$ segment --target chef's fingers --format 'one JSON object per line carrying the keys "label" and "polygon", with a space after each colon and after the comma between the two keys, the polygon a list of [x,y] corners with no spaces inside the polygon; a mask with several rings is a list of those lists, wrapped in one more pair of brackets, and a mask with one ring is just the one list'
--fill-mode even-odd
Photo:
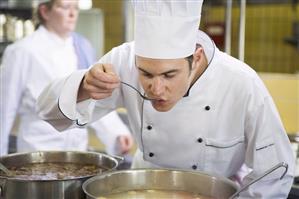
{"label": "chef's fingers", "polygon": [[101,64],[102,68],[103,66],[103,71],[107,73],[112,75],[116,75],[115,71],[112,64]]}
{"label": "chef's fingers", "polygon": [[119,79],[117,75],[113,72],[113,68],[111,64],[103,64],[97,63],[99,64],[94,65],[88,72],[85,78],[86,85],[87,84],[92,85],[99,88],[100,89],[106,89],[104,90],[114,89],[118,87],[119,85]]}
{"label": "chef's fingers", "polygon": [[124,154],[129,152],[133,145],[133,140],[131,136],[127,135],[122,135],[118,137],[119,146],[121,154]]}
{"label": "chef's fingers", "polygon": [[91,77],[98,80],[102,82],[114,84],[119,82],[120,81],[118,76],[117,75],[114,71],[113,66],[110,64],[105,64],[97,63],[91,68],[89,72],[88,72]]}
{"label": "chef's fingers", "polygon": [[117,137],[118,144],[117,142],[118,146],[118,147],[121,153],[123,153],[124,149],[125,147],[126,149],[125,142],[126,142],[124,136],[121,135]]}
{"label": "chef's fingers", "polygon": [[86,76],[86,78],[84,80],[85,86],[86,84],[85,88],[91,87],[96,88],[100,90],[108,90],[106,91],[112,90],[110,91],[114,90],[114,89],[119,87],[119,82],[111,83],[113,82],[106,82],[99,79],[101,78],[95,78],[91,76]]}
{"label": "chef's fingers", "polygon": [[127,146],[130,150],[133,146],[133,142],[134,143],[133,139],[131,135],[127,135],[126,137],[128,138],[126,138],[127,142]]}
{"label": "chef's fingers", "polygon": [[87,92],[89,97],[93,99],[98,100],[106,98],[111,96],[114,89],[115,88],[108,88],[109,86],[104,88],[100,88],[97,86],[93,86],[95,85],[85,83],[83,86],[85,91]]}
{"label": "chef's fingers", "polygon": [[95,86],[91,84],[85,84],[85,85],[84,89],[88,91],[90,93],[112,93],[114,89],[115,88],[108,89],[100,88],[97,86]]}

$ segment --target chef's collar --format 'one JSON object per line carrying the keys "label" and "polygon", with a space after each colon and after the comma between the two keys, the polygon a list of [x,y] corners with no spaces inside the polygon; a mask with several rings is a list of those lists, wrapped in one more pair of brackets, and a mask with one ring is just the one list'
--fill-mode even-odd
{"label": "chef's collar", "polygon": [[73,40],[71,34],[70,35],[70,36],[65,39],[64,39],[60,37],[56,34],[52,32],[51,32],[42,25],[40,25],[39,29],[41,29],[43,33],[47,35],[52,41],[52,42],[56,42],[54,43],[61,46],[72,45],[73,45]]}
{"label": "chef's collar", "polygon": [[213,40],[204,32],[200,30],[198,30],[197,39],[197,44],[201,45],[204,51],[206,58],[207,56],[208,63],[206,68],[203,72],[189,88],[186,93],[183,97],[188,97],[191,89],[192,87],[197,81],[205,72],[208,68],[213,60],[215,54],[216,48],[216,46]]}

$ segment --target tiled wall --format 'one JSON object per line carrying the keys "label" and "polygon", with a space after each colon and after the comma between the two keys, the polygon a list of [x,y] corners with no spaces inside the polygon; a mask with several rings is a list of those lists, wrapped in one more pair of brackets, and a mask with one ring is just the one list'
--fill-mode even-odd
{"label": "tiled wall", "polygon": [[[297,13],[293,10],[291,3],[285,4],[247,4],[246,11],[246,23],[245,46],[245,62],[247,63],[256,70],[260,72],[294,73],[299,71],[299,48],[284,41],[288,38],[293,37],[293,32],[292,25],[294,21],[299,21],[299,4],[297,7]],[[207,5],[203,7],[204,11],[202,17],[201,26],[204,30],[206,24],[211,23],[225,23],[225,6],[209,6]],[[232,50],[231,54],[235,57],[238,57],[239,20],[240,12],[239,6],[236,2],[233,7],[232,12]]]}
{"label": "tiled wall", "polygon": [[299,74],[283,74],[259,73],[260,76],[269,90],[273,98],[278,109],[284,125],[286,129],[289,134],[295,133],[299,133]]}

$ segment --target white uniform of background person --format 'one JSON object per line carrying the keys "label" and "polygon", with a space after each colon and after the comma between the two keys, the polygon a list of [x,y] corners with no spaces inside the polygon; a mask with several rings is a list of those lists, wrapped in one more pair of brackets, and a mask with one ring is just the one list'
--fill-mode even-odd
{"label": "white uniform of background person", "polygon": [[[32,35],[9,46],[5,51],[2,62],[0,75],[1,89],[0,101],[1,113],[1,120],[0,155],[7,155],[8,143],[8,136],[12,129],[13,123],[18,114],[20,117],[20,125],[17,134],[17,151],[20,152],[40,150],[87,150],[88,144],[88,134],[86,128],[79,128],[68,130],[63,132],[59,132],[46,122],[40,119],[36,112],[36,100],[44,87],[56,78],[63,77],[72,73],[78,68],[78,62],[73,43],[73,37],[69,36],[67,39],[63,39],[56,34],[47,30],[44,26],[40,26]],[[118,116],[116,112],[113,112],[91,126],[95,129],[98,136],[106,146],[107,152],[114,154],[120,152],[115,150],[116,138],[121,135],[129,136],[130,133],[127,127]]]}
{"label": "white uniform of background person", "polygon": [[[139,168],[147,167],[152,168],[160,167],[178,168],[209,172],[227,177],[231,177],[237,174],[243,164],[253,170],[243,179],[242,183],[246,183],[280,162],[286,162],[290,167],[284,179],[279,180],[285,169],[280,169],[253,185],[247,190],[241,193],[240,198],[258,198],[277,199],[286,198],[292,184],[294,169],[294,159],[290,143],[272,99],[258,75],[246,64],[218,50],[214,44],[201,30],[197,35],[197,43],[202,45],[209,64],[205,71],[189,90],[185,97],[178,101],[173,108],[165,112],[160,112],[154,109],[150,101],[144,100],[132,89],[122,84],[114,90],[111,97],[96,101],[90,99],[77,103],[77,92],[81,81],[86,71],[78,71],[60,81],[53,82],[42,94],[39,99],[40,114],[58,129],[63,129],[95,120],[118,107],[123,106],[127,107],[130,124],[138,147],[132,167]],[[116,73],[122,81],[131,84],[143,93],[144,91],[138,79],[138,70],[135,64],[135,55],[146,54],[169,57],[175,47],[169,49],[166,44],[173,36],[173,46],[184,45],[184,40],[193,29],[179,29],[176,33],[180,32],[183,34],[173,35],[169,23],[157,26],[152,25],[149,31],[146,23],[139,24],[137,18],[136,29],[141,28],[138,36],[135,31],[135,43],[126,43],[113,49],[98,62],[112,64]],[[160,10],[166,15],[164,9],[148,1],[142,8],[152,8],[152,14]],[[173,13],[184,13],[180,8],[172,5],[172,9],[180,9]],[[161,36],[163,31],[167,32],[166,37]],[[168,41],[162,43],[161,37]],[[151,36],[158,41],[151,40]],[[142,35],[144,40],[140,41]],[[151,48],[156,50],[151,52]]]}

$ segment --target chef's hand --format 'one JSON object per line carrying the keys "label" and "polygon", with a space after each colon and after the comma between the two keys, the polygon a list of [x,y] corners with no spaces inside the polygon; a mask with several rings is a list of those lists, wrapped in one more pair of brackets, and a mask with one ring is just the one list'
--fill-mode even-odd
{"label": "chef's hand", "polygon": [[77,100],[79,102],[90,98],[95,99],[97,100],[106,98],[112,95],[113,90],[119,86],[120,81],[119,77],[115,73],[111,64],[103,64],[97,63],[99,64],[95,64],[92,68],[88,70],[83,79],[80,85],[78,93]]}
{"label": "chef's hand", "polygon": [[118,135],[116,142],[117,152],[121,155],[123,155],[129,152],[133,145],[133,139],[131,135],[120,135],[119,137]]}

